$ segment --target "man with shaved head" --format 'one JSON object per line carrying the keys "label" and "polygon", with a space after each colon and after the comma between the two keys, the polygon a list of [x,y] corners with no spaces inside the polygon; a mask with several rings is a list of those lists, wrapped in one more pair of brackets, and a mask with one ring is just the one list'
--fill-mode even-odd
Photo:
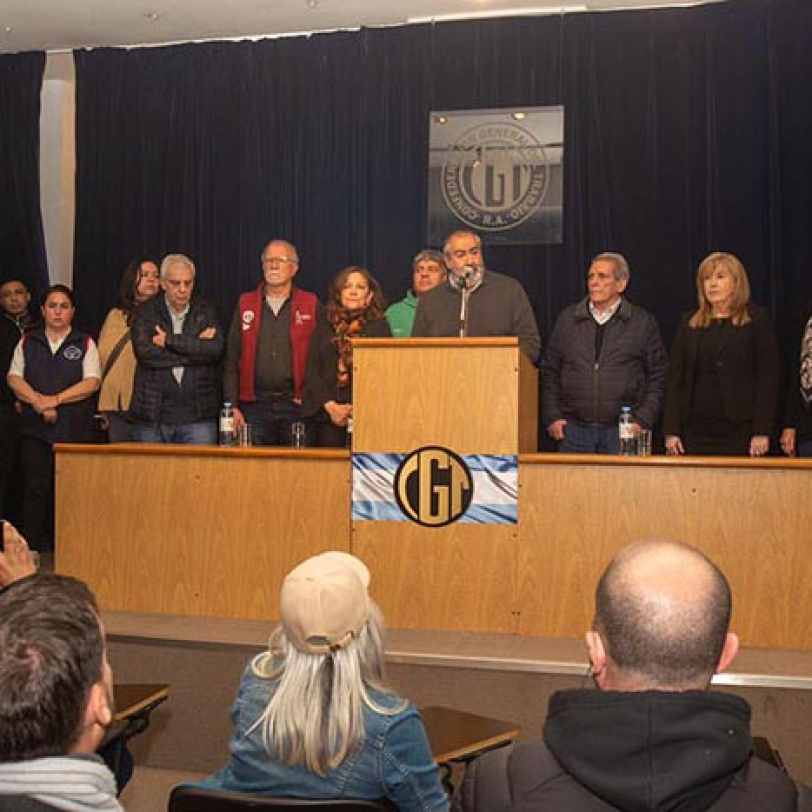
{"label": "man with shaved head", "polygon": [[700,551],[678,542],[651,540],[629,545],[613,559],[597,584],[594,626],[586,635],[592,673],[598,689],[560,691],[551,697],[542,738],[528,740],[483,756],[469,767],[455,803],[459,809],[588,812],[623,810],[646,812],[757,812],[811,812],[812,791],[752,754],[749,703],[737,696],[708,689],[713,675],[729,666],[738,651],[738,638],[728,630],[732,604],[730,587],[723,573]]}
{"label": "man with shaved head", "polygon": [[291,425],[301,420],[301,406],[307,357],[310,342],[315,326],[318,307],[317,296],[294,285],[299,266],[299,257],[294,245],[283,239],[273,239],[265,247],[261,256],[263,279],[254,290],[242,294],[235,309],[227,341],[223,375],[224,399],[233,404],[236,425],[252,424],[255,445],[291,446]]}

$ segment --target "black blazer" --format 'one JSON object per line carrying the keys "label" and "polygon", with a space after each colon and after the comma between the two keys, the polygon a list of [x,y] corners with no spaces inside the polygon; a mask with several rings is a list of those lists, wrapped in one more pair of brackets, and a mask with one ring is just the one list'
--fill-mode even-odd
{"label": "black blazer", "polygon": [[[770,436],[773,431],[778,402],[780,369],[777,339],[767,309],[750,304],[751,323],[731,329],[717,360],[722,392],[724,415],[731,420],[741,421],[752,420],[752,434]],[[690,409],[693,399],[698,347],[702,328],[693,329],[687,324],[693,313],[684,315],[673,345],[669,367],[664,429],[666,435],[682,435],[686,426],[690,421]]]}

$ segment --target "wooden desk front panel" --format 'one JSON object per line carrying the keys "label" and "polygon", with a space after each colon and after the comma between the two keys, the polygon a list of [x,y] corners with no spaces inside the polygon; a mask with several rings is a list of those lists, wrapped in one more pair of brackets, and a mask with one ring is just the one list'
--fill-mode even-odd
{"label": "wooden desk front panel", "polygon": [[368,565],[372,574],[371,593],[382,609],[388,624],[391,628],[514,633],[518,630],[515,598],[517,591],[517,551],[518,531],[516,526],[456,524],[432,529],[424,528],[410,522],[355,522],[353,529],[352,551]]}
{"label": "wooden desk front panel", "polygon": [[656,537],[682,540],[703,550],[722,568],[731,583],[734,600],[733,628],[747,647],[812,649],[812,470],[799,467],[720,467],[665,460],[574,463],[546,462],[541,454],[536,463],[522,462],[520,493],[519,594],[520,634],[565,637],[581,636],[592,620],[594,587],[603,568],[617,551],[630,541]]}
{"label": "wooden desk front panel", "polygon": [[349,549],[349,469],[347,459],[313,459],[242,454],[240,450],[187,454],[176,448],[170,454],[83,452],[57,452],[57,570],[88,581],[104,609],[239,618],[269,619],[278,616],[278,595],[282,577],[302,559],[327,549]]}

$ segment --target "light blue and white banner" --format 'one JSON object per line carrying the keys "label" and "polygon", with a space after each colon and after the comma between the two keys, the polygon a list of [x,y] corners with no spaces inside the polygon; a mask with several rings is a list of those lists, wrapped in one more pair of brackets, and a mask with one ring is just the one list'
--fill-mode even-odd
{"label": "light blue and white banner", "polygon": [[[470,470],[473,482],[473,492],[471,502],[466,511],[457,521],[464,523],[487,524],[516,524],[518,519],[518,457],[514,455],[459,455]],[[395,492],[395,475],[400,465],[410,455],[403,453],[357,453],[352,455],[352,521],[410,521],[409,517],[400,509]]]}

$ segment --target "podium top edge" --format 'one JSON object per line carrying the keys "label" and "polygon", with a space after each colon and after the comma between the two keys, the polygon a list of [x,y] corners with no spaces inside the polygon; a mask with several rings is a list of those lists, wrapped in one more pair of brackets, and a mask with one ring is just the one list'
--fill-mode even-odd
{"label": "podium top edge", "polygon": [[465,338],[448,337],[444,338],[353,338],[353,346],[360,348],[387,347],[424,348],[443,348],[454,347],[477,348],[519,348],[519,341],[517,337],[471,337]]}

